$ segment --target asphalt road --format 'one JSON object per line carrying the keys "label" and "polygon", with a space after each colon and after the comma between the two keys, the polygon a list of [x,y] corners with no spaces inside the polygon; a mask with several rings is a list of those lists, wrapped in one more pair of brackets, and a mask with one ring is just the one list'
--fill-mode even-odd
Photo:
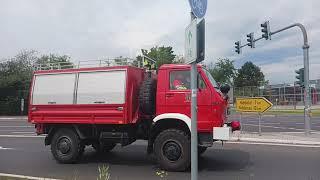
{"label": "asphalt road", "polygon": [[[140,141],[125,147],[116,147],[112,152],[102,155],[98,155],[92,148],[88,147],[81,161],[77,164],[58,164],[53,158],[50,152],[50,147],[45,147],[43,142],[44,138],[33,136],[34,128],[23,119],[6,119],[0,118],[0,173],[6,173],[40,177],[44,177],[64,179],[96,179],[98,172],[98,166],[105,164],[109,165],[112,179],[128,179],[132,180],[137,179],[190,179],[190,172],[164,172],[162,178],[158,175],[161,171],[155,162],[155,157],[146,155],[146,142]],[[242,179],[246,180],[259,179],[309,179],[320,179],[320,148],[312,147],[301,147],[247,144],[241,144],[227,143],[222,147],[220,143],[217,143],[200,157],[199,162],[199,179],[233,179],[237,180]]]}
{"label": "asphalt road", "polygon": [[[110,171],[112,179],[162,179],[155,172],[161,172],[155,163],[154,157],[146,155],[146,147],[144,143],[140,142],[134,144],[123,148],[118,147],[113,151],[104,155],[97,155],[93,150],[88,148],[79,164],[58,164],[52,157],[48,146],[44,148],[42,138],[0,138],[0,146],[13,149],[4,149],[0,150],[0,172],[5,173],[65,179],[96,179],[99,165],[106,164],[110,166]],[[320,179],[320,174],[319,170],[320,164],[320,148],[292,147],[256,145],[234,144],[226,144],[223,148],[217,144],[215,148],[210,148],[199,160],[199,179],[246,179],[291,179]],[[168,172],[165,179],[189,179],[191,174],[187,172]]]}

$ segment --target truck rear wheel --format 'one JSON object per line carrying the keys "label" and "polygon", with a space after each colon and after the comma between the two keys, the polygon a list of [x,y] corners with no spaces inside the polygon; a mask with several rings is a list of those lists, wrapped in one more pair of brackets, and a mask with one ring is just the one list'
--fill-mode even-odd
{"label": "truck rear wheel", "polygon": [[139,94],[139,99],[140,109],[143,113],[147,115],[151,115],[155,113],[156,95],[156,82],[152,77],[148,77],[148,75],[146,75],[146,77],[143,82],[140,89]]}
{"label": "truck rear wheel", "polygon": [[187,170],[190,166],[191,161],[190,158],[191,149],[190,148],[190,138],[184,131],[175,129],[167,129],[169,130],[165,130],[158,135],[155,140],[154,144],[155,154],[157,158],[158,162],[163,169],[170,171],[183,171]]}
{"label": "truck rear wheel", "polygon": [[75,163],[82,154],[84,149],[84,147],[81,143],[80,139],[74,131],[70,129],[59,129],[54,135],[52,139],[51,146],[51,151],[55,159],[60,163]]}

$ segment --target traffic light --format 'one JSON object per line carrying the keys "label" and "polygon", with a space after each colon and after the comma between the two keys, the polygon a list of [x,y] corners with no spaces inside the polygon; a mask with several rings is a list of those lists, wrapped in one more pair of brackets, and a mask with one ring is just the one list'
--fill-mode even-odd
{"label": "traffic light", "polygon": [[299,86],[304,87],[304,68],[300,68],[300,69],[295,71],[297,75],[296,78],[297,79],[296,84],[301,85]]}
{"label": "traffic light", "polygon": [[262,33],[262,37],[266,39],[266,40],[271,39],[270,32],[270,30],[269,21],[267,21],[262,24],[261,25],[262,29],[261,30],[263,34]]}
{"label": "traffic light", "polygon": [[248,33],[247,38],[248,46],[252,48],[255,48],[255,46],[254,42],[255,44],[254,39],[254,33],[253,32],[249,34]]}
{"label": "traffic light", "polygon": [[235,49],[236,47],[235,53],[236,51],[239,55],[241,52],[241,46],[240,48],[241,44],[241,41],[237,41],[236,43],[235,41]]}

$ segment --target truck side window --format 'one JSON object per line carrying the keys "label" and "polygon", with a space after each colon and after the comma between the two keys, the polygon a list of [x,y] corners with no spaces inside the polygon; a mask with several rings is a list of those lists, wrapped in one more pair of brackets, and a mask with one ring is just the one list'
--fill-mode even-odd
{"label": "truck side window", "polygon": [[198,76],[198,88],[201,89],[206,89],[206,85],[201,75],[199,73]]}
{"label": "truck side window", "polygon": [[170,90],[189,90],[190,88],[190,71],[171,71],[170,74]]}

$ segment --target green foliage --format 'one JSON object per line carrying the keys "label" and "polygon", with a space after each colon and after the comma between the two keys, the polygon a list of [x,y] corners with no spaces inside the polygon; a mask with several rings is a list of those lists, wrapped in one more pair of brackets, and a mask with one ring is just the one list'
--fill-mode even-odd
{"label": "green foliage", "polygon": [[232,79],[234,78],[236,74],[236,70],[234,66],[234,61],[230,61],[229,59],[225,58],[224,59],[220,58],[219,57],[218,62],[216,62],[213,66],[213,63],[210,64],[208,69],[211,74],[215,80],[221,84],[226,84],[224,83],[230,84],[232,83]]}
{"label": "green foliage", "polygon": [[98,170],[99,174],[97,178],[97,180],[109,180],[110,178],[109,166],[106,166],[104,163],[103,165],[98,167]]}
{"label": "green foliage", "polygon": [[[35,51],[22,51],[14,57],[9,59],[5,59],[0,65],[0,115],[9,115],[20,114],[20,101],[22,98],[26,100],[28,99],[28,92],[30,85],[32,74],[33,69],[32,65],[37,59]],[[25,100],[25,107],[27,108],[27,104]]]}
{"label": "green foliage", "polygon": [[135,60],[133,61],[132,65],[136,67],[142,67],[142,56],[138,55],[140,56],[137,56]]}
{"label": "green foliage", "polygon": [[28,87],[32,76],[32,65],[35,60],[36,60],[35,51],[23,51],[14,57],[10,59],[6,59],[1,63],[0,64],[0,88],[6,88],[10,87],[19,88],[24,88]]}
{"label": "green foliage", "polygon": [[264,80],[264,74],[262,73],[260,68],[252,63],[253,62],[248,61],[239,69],[234,83],[236,87],[253,86],[259,86],[264,85],[268,82]]}
{"label": "green foliage", "polygon": [[174,60],[176,56],[174,53],[173,48],[170,46],[167,47],[163,46],[160,47],[156,46],[157,47],[153,47],[149,50],[142,49],[142,54],[147,56],[155,60],[156,60],[156,69],[158,69],[161,65],[165,64],[169,64],[173,63]]}
{"label": "green foliage", "polygon": [[[25,50],[18,53],[14,58],[3,59],[0,63],[0,115],[15,115],[20,114],[20,105],[21,99],[25,99],[25,109],[24,113],[27,113],[28,98],[31,79],[35,64],[44,63],[42,64],[56,63],[60,62],[64,63],[62,68],[69,68],[73,66],[68,56],[62,56],[50,54],[51,55],[43,55],[39,57],[37,52],[33,50]],[[52,69],[58,68],[55,65]]]}
{"label": "green foliage", "polygon": [[74,64],[71,62],[70,61],[70,57],[66,55],[62,55],[51,54],[47,55],[43,55],[36,60],[36,64],[41,65],[42,69],[64,69],[73,68]]}

